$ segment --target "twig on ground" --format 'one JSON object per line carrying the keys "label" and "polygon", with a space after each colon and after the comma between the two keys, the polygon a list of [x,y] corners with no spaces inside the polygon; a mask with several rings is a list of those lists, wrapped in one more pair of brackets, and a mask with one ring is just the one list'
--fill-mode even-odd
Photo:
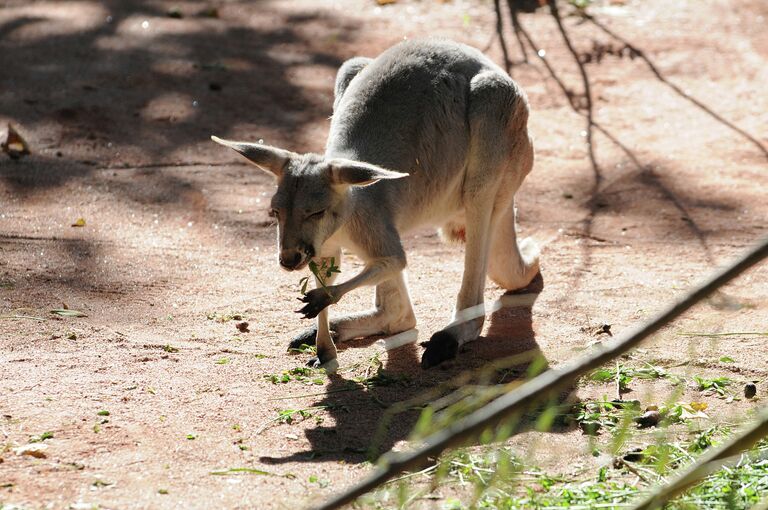
{"label": "twig on ground", "polygon": [[14,314],[11,315],[6,315],[0,316],[0,319],[18,320],[22,320],[26,319],[28,320],[45,321],[49,319],[33,316]]}
{"label": "twig on ground", "polygon": [[692,332],[684,332],[682,333],[678,333],[678,336],[691,337],[710,337],[714,338],[717,337],[740,336],[768,336],[768,332],[732,332],[714,333]]}

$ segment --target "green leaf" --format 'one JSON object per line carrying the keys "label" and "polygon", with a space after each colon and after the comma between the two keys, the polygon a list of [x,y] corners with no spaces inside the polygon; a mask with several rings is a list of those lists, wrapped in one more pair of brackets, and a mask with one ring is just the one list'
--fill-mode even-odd
{"label": "green leaf", "polygon": [[39,435],[34,436],[30,436],[29,443],[33,443],[42,442],[48,439],[50,439],[54,437],[54,436],[53,432],[47,431]]}
{"label": "green leaf", "polygon": [[591,373],[589,376],[590,379],[595,381],[604,382],[612,380],[614,377],[613,373],[607,369],[598,369]]}

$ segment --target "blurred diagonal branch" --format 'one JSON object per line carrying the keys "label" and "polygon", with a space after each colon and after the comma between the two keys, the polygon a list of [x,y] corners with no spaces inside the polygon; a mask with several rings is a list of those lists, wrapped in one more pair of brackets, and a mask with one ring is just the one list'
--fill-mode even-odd
{"label": "blurred diagonal branch", "polygon": [[634,510],[652,510],[661,508],[672,499],[700,480],[717,471],[726,465],[734,464],[741,459],[740,453],[750,448],[764,437],[768,436],[768,408],[764,408],[757,419],[744,430],[720,446],[712,449],[703,455],[693,464],[679,473],[669,482],[654,489],[640,502],[631,508]]}
{"label": "blurred diagonal branch", "polygon": [[[567,386],[584,374],[625,353],[675,319],[713,292],[768,256],[768,237],[738,260],[709,278],[642,326],[598,347],[591,353],[586,354],[560,368],[547,371],[512,391],[444,429],[426,438],[422,447],[411,452],[391,454],[384,457],[385,463],[368,478],[318,507],[317,510],[333,510],[353,501],[404,471],[420,468],[428,459],[437,457],[447,449],[467,443],[513,414],[530,408],[536,404],[547,400],[559,390]],[[736,447],[717,449],[721,456],[729,455]],[[748,432],[750,439],[755,433],[751,428]],[[720,457],[707,456],[707,461]],[[738,437],[727,444],[732,445]]]}

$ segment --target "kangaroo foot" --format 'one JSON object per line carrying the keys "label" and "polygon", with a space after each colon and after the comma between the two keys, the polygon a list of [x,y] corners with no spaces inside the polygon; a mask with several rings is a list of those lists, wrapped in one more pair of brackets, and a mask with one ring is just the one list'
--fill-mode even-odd
{"label": "kangaroo foot", "polygon": [[320,357],[313,357],[307,362],[307,366],[311,368],[320,369],[324,369],[327,373],[331,374],[336,372],[339,366],[337,358],[332,358],[323,362]]}
{"label": "kangaroo foot", "polygon": [[457,338],[451,333],[445,330],[434,333],[429,341],[424,344],[426,348],[422,356],[421,365],[423,369],[427,369],[436,366],[445,361],[455,358],[458,353],[459,343]]}

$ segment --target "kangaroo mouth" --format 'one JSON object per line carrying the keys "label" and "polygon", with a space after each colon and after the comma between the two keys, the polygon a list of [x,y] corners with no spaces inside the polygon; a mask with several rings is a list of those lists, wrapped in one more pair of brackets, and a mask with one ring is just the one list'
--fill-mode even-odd
{"label": "kangaroo mouth", "polygon": [[304,256],[300,262],[297,265],[290,269],[292,271],[298,271],[304,269],[308,264],[312,257]]}
{"label": "kangaroo mouth", "polygon": [[279,262],[281,267],[285,270],[290,271],[296,271],[304,269],[309,263],[314,256],[314,249],[310,246],[305,246],[295,253],[299,256],[298,260],[285,260],[280,258]]}

